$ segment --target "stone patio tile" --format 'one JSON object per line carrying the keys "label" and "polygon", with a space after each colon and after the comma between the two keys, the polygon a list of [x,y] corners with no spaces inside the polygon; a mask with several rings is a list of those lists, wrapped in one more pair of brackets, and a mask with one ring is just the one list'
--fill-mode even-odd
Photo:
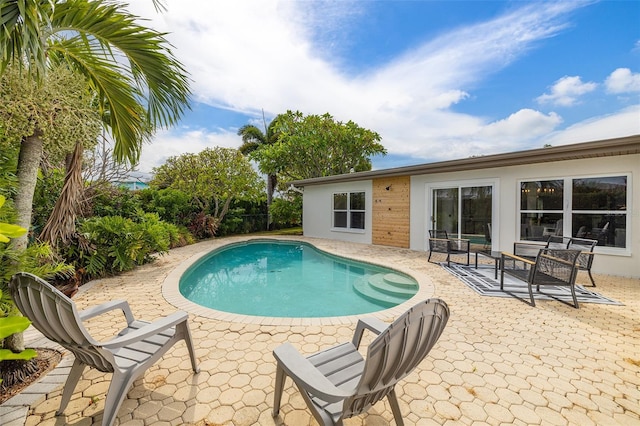
{"label": "stone patio tile", "polygon": [[[426,263],[425,253],[317,239],[303,238],[319,248],[343,256],[409,269],[421,280],[423,297],[441,296],[451,307],[452,316],[439,342],[418,369],[399,383],[397,391],[406,425],[474,425],[516,424],[640,425],[640,368],[624,359],[638,359],[637,319],[640,314],[640,280],[596,275],[597,291],[623,302],[625,306],[582,304],[579,310],[551,301],[542,301],[534,308],[512,298],[480,297],[438,265]],[[296,387],[287,380],[279,419],[271,419],[276,368],[272,350],[286,340],[307,354],[351,339],[357,320],[355,316],[318,319],[275,319],[225,314],[218,316],[205,308],[190,310],[190,325],[201,371],[197,376],[192,372],[185,344],[179,343],[133,385],[118,414],[116,425],[140,426],[213,424],[230,425],[317,425]],[[177,290],[162,291],[163,283],[188,260],[228,242],[241,241],[249,237],[232,237],[204,242],[171,251],[156,262],[120,276],[92,282],[82,287],[75,299],[79,309],[126,296],[136,316],[149,321],[180,309],[169,302]],[[42,380],[43,384],[59,383],[56,390],[32,388],[44,399],[21,411],[22,425],[99,424],[111,375],[91,370],[86,370],[63,417],[54,417],[73,356],[67,354],[60,365]],[[393,425],[393,417],[387,401],[375,405],[369,414],[345,421],[345,425]],[[122,325],[123,318],[93,318],[86,326],[97,337],[108,340]],[[374,315],[389,323],[403,309],[390,309]],[[28,331],[27,342],[47,342],[34,331]],[[0,416],[10,408],[6,403],[0,407]],[[366,332],[363,347],[374,337]],[[1,416],[0,424],[8,424]]]}

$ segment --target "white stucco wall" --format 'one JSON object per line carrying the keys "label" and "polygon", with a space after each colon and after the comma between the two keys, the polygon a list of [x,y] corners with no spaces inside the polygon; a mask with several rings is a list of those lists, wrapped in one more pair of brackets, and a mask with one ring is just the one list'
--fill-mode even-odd
{"label": "white stucco wall", "polygon": [[[492,222],[493,226],[492,250],[510,252],[519,235],[518,196],[520,189],[519,183],[523,180],[548,180],[565,178],[596,177],[616,175],[629,175],[628,188],[630,195],[627,208],[630,219],[626,232],[629,236],[627,249],[613,249],[606,247],[597,247],[592,271],[599,273],[640,278],[640,154],[533,164],[529,166],[517,166],[459,172],[412,176],[411,180],[410,233],[410,249],[426,251],[427,245],[426,235],[430,225],[431,206],[429,194],[434,187],[454,185],[494,185]],[[306,186],[304,190],[303,225],[305,236],[371,244],[372,240],[372,180]],[[366,197],[365,230],[360,232],[332,229],[332,197],[335,192],[365,191]]]}
{"label": "white stucco wall", "polygon": [[[372,240],[372,180],[336,184],[308,186],[304,188],[303,203],[303,228],[304,236],[333,239],[352,242],[371,244]],[[359,192],[364,191],[366,208],[365,221],[365,227],[363,231],[358,230],[332,229],[332,210],[333,194],[337,192]]]}
{"label": "white stucco wall", "polygon": [[548,180],[569,177],[595,177],[620,174],[630,174],[628,189],[631,193],[630,202],[627,208],[630,213],[630,222],[626,233],[630,234],[629,245],[626,250],[612,250],[608,248],[596,248],[597,254],[592,268],[593,272],[622,276],[640,277],[640,155],[609,157],[534,164],[529,166],[518,166],[431,175],[413,176],[411,180],[410,248],[416,250],[426,250],[426,237],[431,215],[431,209],[429,193],[432,188],[446,183],[465,184],[471,183],[481,185],[491,182],[495,184],[493,217],[494,229],[492,250],[512,251],[513,242],[517,241],[519,233],[518,203],[519,184],[520,180]]}

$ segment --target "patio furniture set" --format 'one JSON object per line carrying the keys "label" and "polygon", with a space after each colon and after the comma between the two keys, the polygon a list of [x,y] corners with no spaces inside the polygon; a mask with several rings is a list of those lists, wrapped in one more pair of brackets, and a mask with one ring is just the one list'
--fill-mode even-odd
{"label": "patio furniture set", "polygon": [[[498,280],[498,270],[500,270],[500,289],[504,291],[505,274],[515,278],[528,286],[531,306],[535,306],[533,287],[540,293],[540,286],[566,286],[570,289],[574,307],[579,308],[575,290],[575,283],[578,271],[582,270],[587,272],[594,288],[596,285],[591,272],[594,254],[593,250],[599,241],[595,240],[573,237],[549,236],[547,243],[529,242],[514,242],[513,253],[509,253],[485,249],[473,251],[475,258],[475,268],[478,269],[478,256],[484,256],[494,260],[494,278]],[[461,255],[466,257],[466,267],[470,264],[471,245],[468,239],[450,238],[446,231],[436,230],[429,230],[429,251],[428,261],[431,262],[432,254],[437,253],[446,254],[447,267],[451,262],[451,256]]]}
{"label": "patio furniture set", "polygon": [[[306,357],[288,342],[278,346],[273,352],[277,364],[275,383],[273,416],[278,417],[286,377],[290,377],[296,385],[316,420],[322,425],[342,425],[344,419],[364,413],[372,406],[386,397],[391,407],[396,424],[404,425],[394,386],[414,370],[429,353],[441,335],[448,321],[450,313],[447,305],[442,299],[432,298],[416,304],[390,324],[374,318],[359,319],[351,342],[347,342]],[[31,320],[34,327],[48,338],[72,352],[75,360],[63,389],[58,415],[64,411],[86,366],[113,374],[106,398],[102,426],[109,426],[114,423],[118,412],[133,382],[180,340],[185,340],[194,373],[199,372],[186,312],[177,312],[150,323],[135,319],[127,301],[112,301],[79,312],[73,301],[50,284],[36,276],[28,273],[17,273],[12,279],[8,287],[20,312]],[[114,310],[122,310],[128,325],[116,336],[105,342],[96,341],[84,328],[83,321]],[[363,334],[368,330],[377,335],[369,345],[364,358],[358,350]]]}

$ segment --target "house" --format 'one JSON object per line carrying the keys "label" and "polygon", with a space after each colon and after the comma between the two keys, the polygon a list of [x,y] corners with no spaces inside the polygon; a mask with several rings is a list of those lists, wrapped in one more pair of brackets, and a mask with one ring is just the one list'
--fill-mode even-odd
{"label": "house", "polygon": [[303,223],[305,236],[407,248],[428,251],[427,235],[429,229],[443,229],[458,237],[471,239],[472,243],[500,251],[510,252],[515,241],[546,240],[549,235],[576,236],[598,240],[593,272],[640,278],[640,135],[620,138],[439,162],[396,168],[346,174],[291,182],[295,187],[303,188]]}
{"label": "house", "polygon": [[114,182],[114,186],[121,187],[130,190],[139,190],[148,188],[149,186],[150,174],[146,173],[134,171],[130,173],[122,179]]}

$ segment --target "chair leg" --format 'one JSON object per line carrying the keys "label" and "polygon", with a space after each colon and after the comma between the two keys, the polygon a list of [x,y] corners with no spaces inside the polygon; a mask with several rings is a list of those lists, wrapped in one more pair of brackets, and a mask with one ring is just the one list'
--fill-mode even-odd
{"label": "chair leg", "polygon": [[571,285],[570,288],[574,304],[574,307],[577,309],[579,309],[579,307],[575,291],[575,289],[574,285]]}
{"label": "chair leg", "polygon": [[404,426],[402,415],[398,402],[396,394],[393,388],[387,396],[387,398],[391,407],[394,418],[397,426]]}
{"label": "chair leg", "polygon": [[590,269],[587,270],[587,271],[592,284],[592,287],[596,287],[596,285]]}
{"label": "chair leg", "polygon": [[284,369],[277,365],[276,378],[274,396],[274,405],[272,415],[274,417],[278,416],[280,408],[281,400],[282,395],[284,387],[286,377]]}
{"label": "chair leg", "polygon": [[[535,307],[535,302],[533,294],[532,284],[530,283],[529,282],[528,287],[530,298],[532,308],[533,307]],[[538,285],[537,290],[539,293],[539,287]]]}
{"label": "chair leg", "polygon": [[61,400],[60,406],[55,415],[61,415],[68,404],[78,382],[81,377],[86,365],[82,363],[76,358],[72,366],[68,377],[65,383]]}
{"label": "chair leg", "polygon": [[126,375],[116,371],[113,374],[112,380],[108,389],[106,398],[102,424],[102,426],[111,426],[115,421],[119,409],[126,396],[128,390],[131,386],[134,380],[133,375],[128,374]]}
{"label": "chair leg", "polygon": [[182,328],[182,334],[184,338],[190,357],[192,368],[195,373],[199,373],[200,370],[197,364],[192,338],[188,324],[185,321],[184,323],[177,325]]}

